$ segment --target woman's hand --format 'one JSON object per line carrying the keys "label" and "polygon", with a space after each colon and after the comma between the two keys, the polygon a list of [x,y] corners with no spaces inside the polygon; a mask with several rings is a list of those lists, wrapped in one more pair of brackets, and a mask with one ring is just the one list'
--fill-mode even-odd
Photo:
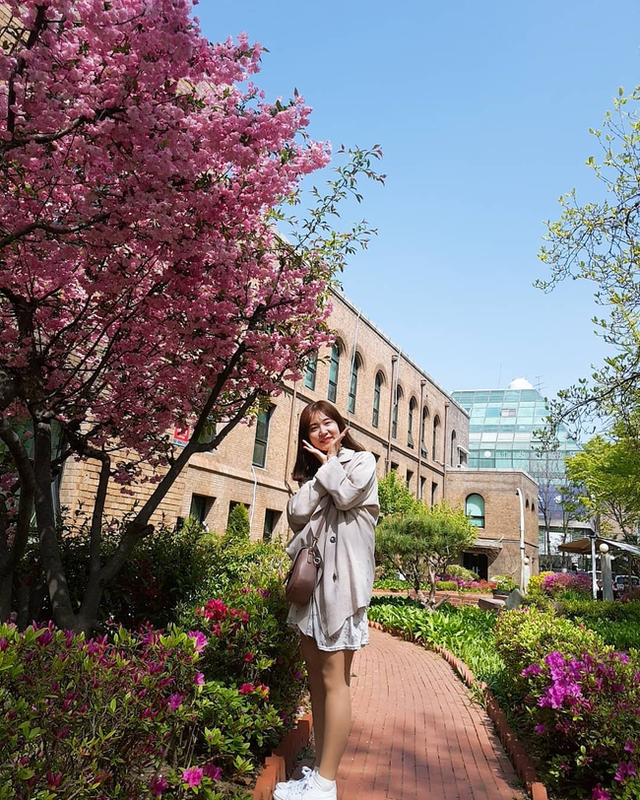
{"label": "woman's hand", "polygon": [[349,426],[346,426],[343,431],[330,442],[326,452],[324,452],[312,446],[307,440],[303,440],[303,448],[308,452],[314,455],[323,466],[329,458],[337,456],[341,448],[341,444],[342,440],[349,430]]}

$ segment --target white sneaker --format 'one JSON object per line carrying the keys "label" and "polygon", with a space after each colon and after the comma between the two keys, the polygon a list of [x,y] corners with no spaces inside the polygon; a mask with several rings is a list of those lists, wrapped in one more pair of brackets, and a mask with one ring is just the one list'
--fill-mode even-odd
{"label": "white sneaker", "polygon": [[312,773],[306,785],[300,787],[298,795],[291,794],[289,797],[294,798],[299,797],[299,800],[337,800],[337,787],[335,781],[331,782],[331,786],[327,789],[321,788],[318,782],[319,773]]}
{"label": "white sneaker", "polygon": [[307,784],[314,772],[317,772],[317,767],[311,768],[307,766],[302,766],[302,778],[278,783],[275,788],[272,796],[273,800],[288,800],[289,797],[299,797],[300,789]]}

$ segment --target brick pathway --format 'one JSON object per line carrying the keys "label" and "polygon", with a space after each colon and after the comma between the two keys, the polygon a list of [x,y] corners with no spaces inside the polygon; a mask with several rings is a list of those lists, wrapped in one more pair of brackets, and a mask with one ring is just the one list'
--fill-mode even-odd
{"label": "brick pathway", "polygon": [[338,777],[338,800],[522,800],[527,795],[515,786],[517,778],[487,715],[480,706],[472,702],[464,685],[446,662],[433,652],[370,628],[371,644],[358,653],[354,659],[352,685],[354,723]]}

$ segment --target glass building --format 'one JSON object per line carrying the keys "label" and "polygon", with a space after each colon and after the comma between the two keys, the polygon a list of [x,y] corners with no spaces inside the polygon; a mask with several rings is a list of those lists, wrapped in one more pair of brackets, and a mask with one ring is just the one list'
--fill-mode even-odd
{"label": "glass building", "polygon": [[551,483],[559,487],[564,482],[565,470],[565,459],[581,449],[562,427],[558,432],[558,449],[551,452],[539,453],[534,450],[537,444],[535,432],[545,427],[548,413],[544,398],[525,378],[513,380],[505,390],[465,390],[452,392],[452,397],[470,414],[469,437],[469,468],[517,469],[526,471],[541,485]]}

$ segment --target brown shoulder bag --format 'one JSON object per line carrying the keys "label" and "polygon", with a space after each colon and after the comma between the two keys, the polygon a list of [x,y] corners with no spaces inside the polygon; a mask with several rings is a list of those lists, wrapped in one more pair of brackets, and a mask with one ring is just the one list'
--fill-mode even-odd
{"label": "brown shoulder bag", "polygon": [[304,605],[310,600],[316,585],[318,577],[318,572],[322,562],[317,546],[318,537],[314,536],[312,545],[299,550],[285,579],[285,596],[288,602],[298,605]]}

